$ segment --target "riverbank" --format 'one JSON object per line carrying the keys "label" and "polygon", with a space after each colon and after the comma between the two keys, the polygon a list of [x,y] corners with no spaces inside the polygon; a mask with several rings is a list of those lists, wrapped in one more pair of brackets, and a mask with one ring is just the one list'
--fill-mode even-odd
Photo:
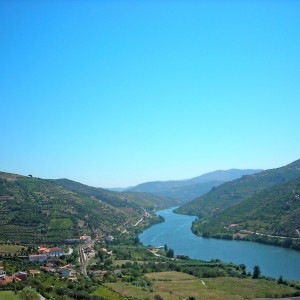
{"label": "riverbank", "polygon": [[238,264],[245,264],[248,270],[252,270],[255,265],[259,265],[264,275],[277,278],[281,275],[287,279],[292,279],[300,281],[300,270],[294,266],[300,265],[300,252],[289,249],[242,240],[233,240],[211,239],[196,236],[191,230],[191,226],[196,217],[177,214],[173,212],[174,207],[156,212],[165,219],[164,223],[154,225],[139,235],[141,242],[146,245],[160,246],[166,244],[174,250],[176,254],[181,254],[186,255],[192,258],[209,261],[212,259],[220,259],[226,262],[232,262]]}
{"label": "riverbank", "polygon": [[213,224],[211,230],[208,225],[204,219],[203,223],[206,227],[199,225],[199,221],[194,221],[192,224],[192,232],[197,236],[207,238],[211,238],[227,240],[241,240],[253,242],[285,248],[292,249],[300,252],[300,238],[273,235],[271,234],[254,231],[243,229],[239,229],[238,224],[233,224],[233,227],[223,227],[217,230],[213,230]]}

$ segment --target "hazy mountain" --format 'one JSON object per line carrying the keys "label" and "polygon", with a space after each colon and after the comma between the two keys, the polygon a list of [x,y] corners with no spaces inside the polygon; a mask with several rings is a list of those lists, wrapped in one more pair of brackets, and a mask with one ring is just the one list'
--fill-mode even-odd
{"label": "hazy mountain", "polygon": [[146,192],[169,197],[181,200],[182,202],[186,202],[196,198],[208,192],[213,188],[227,181],[233,180],[247,174],[252,174],[262,171],[255,169],[256,170],[248,169],[244,170],[236,169],[229,170],[220,170],[204,174],[200,176],[193,178],[184,180],[170,181],[160,181],[148,182],[140,184],[127,190],[131,192]]}
{"label": "hazy mountain", "polygon": [[286,181],[300,177],[300,159],[288,165],[280,168],[267,170],[256,174],[249,175],[245,175],[238,179],[223,184],[213,189],[208,193],[186,204],[176,211],[180,213],[204,216],[211,213],[215,213],[220,210],[223,210],[236,204],[244,200],[265,189]]}
{"label": "hazy mountain", "polygon": [[248,175],[260,172],[264,170],[258,169],[231,169],[229,170],[219,170],[208,173],[202,175],[188,180],[190,182],[198,183],[202,183],[214,181],[221,181],[225,182],[234,180],[239,178],[243,176],[244,175]]}
{"label": "hazy mountain", "polygon": [[116,192],[122,192],[127,190],[133,187],[131,185],[130,187],[122,188],[123,187],[109,188],[104,188],[104,189]]}

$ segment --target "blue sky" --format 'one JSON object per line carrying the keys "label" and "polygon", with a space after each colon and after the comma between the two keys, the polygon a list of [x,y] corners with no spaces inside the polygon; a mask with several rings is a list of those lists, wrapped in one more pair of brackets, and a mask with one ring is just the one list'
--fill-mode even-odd
{"label": "blue sky", "polygon": [[240,168],[276,168],[300,158],[300,1],[58,1],[1,1],[0,3],[0,123],[1,129],[0,170],[45,178],[68,178],[95,186],[110,187],[134,185],[145,181],[189,178],[219,169]]}

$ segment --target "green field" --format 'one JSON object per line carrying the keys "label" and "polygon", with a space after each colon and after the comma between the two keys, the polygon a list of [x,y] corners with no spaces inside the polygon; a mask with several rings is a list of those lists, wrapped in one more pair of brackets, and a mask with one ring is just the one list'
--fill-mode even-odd
{"label": "green field", "polygon": [[215,300],[235,300],[250,299],[256,297],[278,297],[295,292],[295,289],[282,285],[278,285],[275,281],[261,280],[255,280],[250,278],[242,279],[230,277],[212,278],[207,278],[201,279],[184,273],[171,271],[169,272],[158,272],[146,274],[146,277],[152,281],[152,289],[137,287],[124,282],[109,283],[107,286],[116,292],[126,297],[132,297],[136,299],[155,299],[155,295],[159,295],[164,299],[186,299],[189,297],[195,297],[196,299]]}
{"label": "green field", "polygon": [[20,300],[20,299],[16,294],[15,296],[14,292],[8,291],[0,291],[0,300]]}
{"label": "green field", "polygon": [[12,254],[17,253],[21,251],[26,251],[27,249],[27,247],[19,245],[4,244],[0,244],[0,253],[3,254],[8,253]]}
{"label": "green field", "polygon": [[93,295],[105,297],[108,299],[115,300],[123,300],[126,299],[119,294],[115,292],[110,290],[110,289],[103,286],[99,286],[95,292],[94,291]]}

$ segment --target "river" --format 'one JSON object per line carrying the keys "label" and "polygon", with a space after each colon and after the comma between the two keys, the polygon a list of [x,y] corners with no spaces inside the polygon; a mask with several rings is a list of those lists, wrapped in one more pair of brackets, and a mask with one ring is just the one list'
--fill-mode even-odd
{"label": "river", "polygon": [[189,256],[191,258],[209,261],[216,258],[226,262],[232,262],[236,264],[245,264],[248,271],[252,272],[255,265],[259,265],[263,275],[277,278],[281,275],[286,279],[288,279],[300,281],[300,252],[288,249],[246,241],[207,239],[194,235],[191,230],[191,226],[196,217],[176,214],[172,211],[176,208],[167,208],[156,213],[164,218],[165,222],[153,226],[139,235],[140,241],[146,246],[162,246],[165,244],[174,250],[176,254],[181,254]]}

